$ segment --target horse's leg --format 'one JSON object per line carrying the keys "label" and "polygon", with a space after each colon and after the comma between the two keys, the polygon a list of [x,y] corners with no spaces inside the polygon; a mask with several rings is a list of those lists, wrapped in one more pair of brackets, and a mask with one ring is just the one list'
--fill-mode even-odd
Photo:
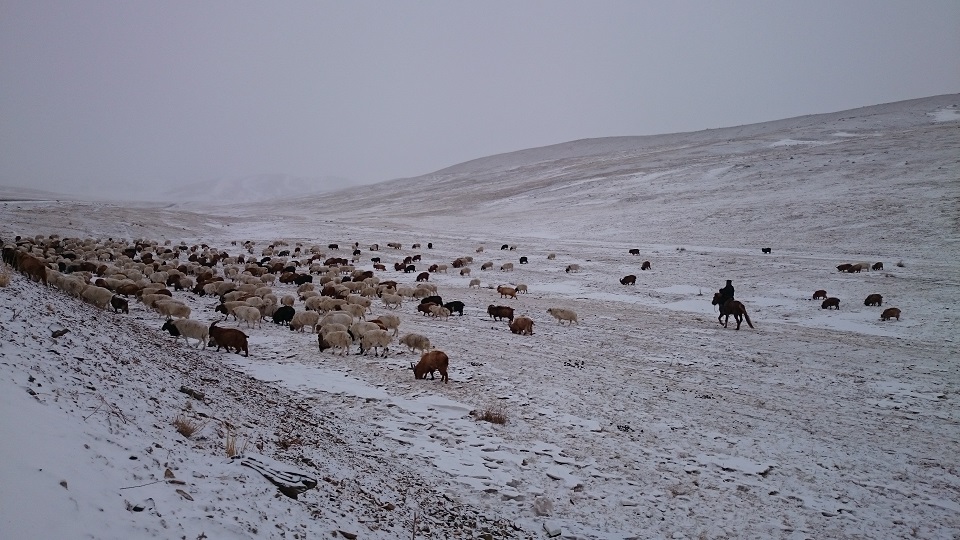
{"label": "horse's leg", "polygon": [[738,311],[734,314],[736,322],[737,323],[736,330],[739,330],[741,325],[742,320],[742,316]]}

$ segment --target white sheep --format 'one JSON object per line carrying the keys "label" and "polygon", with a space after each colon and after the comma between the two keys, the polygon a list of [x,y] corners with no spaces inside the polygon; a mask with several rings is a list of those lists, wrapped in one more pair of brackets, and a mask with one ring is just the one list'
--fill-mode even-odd
{"label": "white sheep", "polygon": [[418,350],[425,352],[431,349],[430,340],[425,336],[413,333],[405,334],[400,340],[400,343],[407,346],[411,352]]}
{"label": "white sheep", "polygon": [[340,312],[332,312],[323,316],[320,322],[321,327],[332,323],[341,324],[349,328],[354,322],[353,317],[348,314]]}
{"label": "white sheep", "polygon": [[564,320],[569,321],[569,324],[578,323],[577,314],[572,310],[561,308],[550,308],[546,311],[557,319],[561,326]]}
{"label": "white sheep", "polygon": [[348,331],[348,327],[344,325],[337,323],[329,323],[321,325],[318,323],[316,326],[318,334],[325,335],[331,332],[342,331],[346,333]]}
{"label": "white sheep", "polygon": [[315,311],[303,311],[301,312],[297,312],[289,324],[291,330],[296,330],[302,332],[305,327],[310,327],[313,334],[320,319],[320,314]]}
{"label": "white sheep", "polygon": [[401,307],[404,298],[400,295],[394,294],[383,294],[381,299],[385,307],[391,309],[395,309]]}
{"label": "white sheep", "polygon": [[241,321],[246,322],[249,327],[253,327],[256,323],[257,327],[261,325],[262,315],[258,308],[250,306],[238,306],[233,311],[234,316],[238,319],[238,327]]}
{"label": "white sheep", "polygon": [[370,298],[356,295],[349,295],[346,300],[349,304],[353,304],[363,306],[366,310],[370,310],[372,302]]}
{"label": "white sheep", "polygon": [[448,319],[450,314],[450,310],[442,306],[432,305],[430,308],[431,315],[434,317],[440,318],[444,320]]}
{"label": "white sheep", "polygon": [[280,304],[288,306],[293,307],[296,301],[296,298],[292,295],[287,294],[289,295],[284,295],[280,300]]}
{"label": "white sheep", "polygon": [[448,265],[444,264],[439,264],[437,268],[437,273],[446,273],[448,268]]}
{"label": "white sheep", "polygon": [[177,341],[181,335],[189,346],[189,338],[199,339],[198,348],[205,348],[209,339],[209,325],[200,321],[189,319],[179,319],[167,321],[175,326],[180,335],[176,337]]}
{"label": "white sheep", "polygon": [[216,307],[214,311],[224,314],[224,320],[226,320],[230,315],[234,315],[235,320],[239,320],[234,310],[239,307],[246,307],[250,305],[243,301],[229,301],[221,304]]}
{"label": "white sheep", "polygon": [[522,283],[518,283],[515,287],[516,292],[519,293],[528,293],[528,287],[527,285]]}
{"label": "white sheep", "polygon": [[469,286],[470,288],[475,287],[480,288],[481,284],[481,280],[478,278],[474,278],[470,280]]}
{"label": "white sheep", "polygon": [[305,299],[305,309],[315,311],[321,311],[320,306],[328,297],[314,296]]}
{"label": "white sheep", "polygon": [[575,273],[580,271],[580,266],[577,264],[571,264],[566,267],[565,273],[569,273],[573,272]]}
{"label": "white sheep", "polygon": [[379,356],[376,350],[378,347],[382,349],[382,356],[385,357],[388,351],[388,345],[392,342],[392,337],[387,331],[378,329],[376,330],[371,330],[363,334],[360,345],[360,352],[365,355],[369,350],[374,349],[375,356]]}
{"label": "white sheep", "polygon": [[503,264],[500,269],[502,271],[513,271],[514,267],[513,263],[508,262]]}
{"label": "white sheep", "polygon": [[379,320],[385,328],[389,330],[393,330],[393,336],[396,336],[398,333],[398,329],[401,323],[400,319],[397,315],[389,314],[383,314],[376,319]]}
{"label": "white sheep", "polygon": [[355,340],[360,340],[367,332],[375,330],[381,330],[380,326],[373,322],[359,321],[352,324],[349,329],[350,334],[352,334]]}
{"label": "white sheep", "polygon": [[336,331],[332,331],[326,334],[322,334],[318,336],[318,343],[321,352],[327,348],[331,348],[335,354],[337,349],[340,349],[340,355],[345,356],[349,351],[349,349],[352,344],[349,334],[346,331],[338,330]]}
{"label": "white sheep", "polygon": [[153,308],[162,316],[169,318],[188,319],[191,311],[190,307],[180,301],[174,300],[162,300],[154,303]]}
{"label": "white sheep", "polygon": [[102,309],[106,309],[109,305],[114,293],[108,289],[94,285],[90,285],[83,289],[81,296],[82,299]]}
{"label": "white sheep", "polygon": [[159,294],[145,294],[140,297],[140,301],[149,308],[153,309],[156,303],[160,301],[170,300],[172,298],[170,296]]}
{"label": "white sheep", "polygon": [[354,304],[347,304],[342,306],[341,307],[341,311],[347,313],[351,315],[355,318],[359,320],[364,320],[366,312],[366,308],[360,305]]}

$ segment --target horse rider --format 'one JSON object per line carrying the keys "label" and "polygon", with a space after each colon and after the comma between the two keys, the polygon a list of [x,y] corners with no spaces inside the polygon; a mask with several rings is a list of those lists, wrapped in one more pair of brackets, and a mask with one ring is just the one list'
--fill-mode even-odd
{"label": "horse rider", "polygon": [[728,279],[725,286],[719,290],[719,294],[722,296],[723,300],[720,304],[721,305],[725,304],[728,301],[734,299],[734,288],[732,284],[732,280]]}

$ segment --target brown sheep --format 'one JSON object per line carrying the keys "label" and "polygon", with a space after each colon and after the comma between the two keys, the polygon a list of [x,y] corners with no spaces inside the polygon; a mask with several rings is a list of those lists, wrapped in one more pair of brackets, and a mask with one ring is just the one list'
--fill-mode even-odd
{"label": "brown sheep", "polygon": [[651,265],[650,261],[644,261],[641,265],[641,269],[642,271],[651,270]]}
{"label": "brown sheep", "polygon": [[428,281],[430,276],[429,272],[421,272],[416,278],[416,282],[426,282]]}
{"label": "brown sheep", "polygon": [[635,285],[636,281],[636,276],[634,275],[628,275],[620,279],[620,283],[623,285]]}
{"label": "brown sheep", "polygon": [[501,285],[497,287],[497,291],[501,294],[501,298],[505,298],[507,297],[516,299],[517,292],[515,288]]}
{"label": "brown sheep", "polygon": [[897,308],[892,307],[884,310],[881,315],[881,321],[885,321],[895,317],[899,321],[901,311]]}
{"label": "brown sheep", "polygon": [[431,380],[435,380],[434,371],[439,371],[441,375],[441,382],[448,383],[448,375],[447,371],[449,362],[449,358],[443,351],[435,350],[426,352],[422,355],[420,360],[415,366],[411,361],[411,369],[414,371],[415,379],[425,379],[427,374],[431,375]]}
{"label": "brown sheep", "polygon": [[815,300],[821,299],[825,299],[827,298],[827,294],[825,290],[818,290],[813,293],[812,299]]}
{"label": "brown sheep", "polygon": [[517,318],[508,325],[512,333],[520,335],[533,335],[533,325],[534,323],[530,318],[521,316]]}
{"label": "brown sheep", "polygon": [[866,306],[882,306],[882,295],[878,294],[871,294],[866,297],[864,304]]}
{"label": "brown sheep", "polygon": [[834,309],[839,310],[839,299],[835,297],[829,297],[822,302],[821,309],[828,309],[831,307],[836,308]]}
{"label": "brown sheep", "polygon": [[218,328],[215,321],[209,326],[210,346],[216,343],[218,352],[222,346],[228,353],[232,347],[238,355],[242,349],[244,356],[249,356],[248,348],[247,335],[238,329],[226,328]]}
{"label": "brown sheep", "polygon": [[33,281],[40,282],[47,286],[47,268],[39,259],[24,253],[18,262],[17,266],[20,271],[26,275]]}
{"label": "brown sheep", "polygon": [[438,305],[432,302],[426,302],[418,305],[417,311],[425,315],[431,315],[431,307]]}
{"label": "brown sheep", "polygon": [[489,305],[487,311],[490,316],[496,320],[507,319],[512,322],[514,317],[513,316],[513,308],[506,306],[499,306]]}

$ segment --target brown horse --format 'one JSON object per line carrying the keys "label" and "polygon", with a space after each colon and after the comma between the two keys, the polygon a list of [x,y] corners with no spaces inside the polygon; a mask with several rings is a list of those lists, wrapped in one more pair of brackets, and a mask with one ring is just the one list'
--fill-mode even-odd
{"label": "brown horse", "polygon": [[712,303],[712,305],[718,305],[720,314],[718,318],[718,322],[722,322],[726,329],[730,314],[734,316],[737,323],[736,329],[739,330],[741,324],[744,318],[750,328],[754,328],[745,307],[741,302],[731,299],[723,301],[723,296],[719,293],[715,293]]}

